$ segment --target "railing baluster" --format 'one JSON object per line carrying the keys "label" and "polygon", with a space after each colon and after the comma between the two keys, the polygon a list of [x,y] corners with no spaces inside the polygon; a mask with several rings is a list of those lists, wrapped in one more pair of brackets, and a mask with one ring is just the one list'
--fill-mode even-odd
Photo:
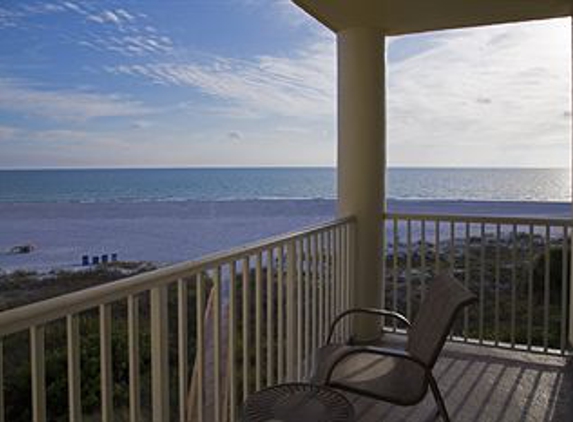
{"label": "railing baluster", "polygon": [[511,290],[511,324],[510,329],[511,345],[514,349],[516,342],[516,317],[517,297],[517,247],[518,243],[517,232],[517,225],[514,223],[512,231],[512,266],[511,281],[512,285]]}
{"label": "railing baluster", "polygon": [[449,260],[450,270],[453,274],[455,271],[455,222],[451,220],[450,225],[450,232],[449,253]]}
{"label": "railing baluster", "polygon": [[186,408],[187,409],[186,403],[188,386],[188,305],[188,291],[187,284],[183,279],[179,279],[177,283],[178,325],[178,371],[179,393],[179,410],[180,422],[187,422]]}
{"label": "railing baluster", "polygon": [[[329,244],[328,252],[330,259],[330,268],[329,287],[330,291],[329,298],[330,304],[329,308],[328,321],[329,328],[334,318],[336,306],[336,294],[337,272],[337,259],[335,251],[335,246],[336,240],[334,231],[329,230],[327,233],[328,234]],[[334,338],[336,339],[336,334]]]}
{"label": "railing baluster", "polygon": [[[470,289],[470,248],[471,228],[470,224],[466,222],[465,225],[465,237],[464,241],[465,245],[464,248],[465,252],[464,253],[465,257],[464,262],[464,284],[466,288]],[[464,341],[468,341],[469,321],[469,311],[468,307],[464,307]]]}
{"label": "railing baluster", "polygon": [[0,422],[5,422],[5,407],[4,386],[4,340],[0,337]]}
{"label": "railing baluster", "polygon": [[435,274],[439,273],[440,271],[441,266],[440,245],[440,239],[441,235],[440,230],[440,220],[436,220],[435,223]]}
{"label": "railing baluster", "polygon": [[277,290],[278,310],[277,308],[278,328],[278,354],[277,359],[278,365],[278,371],[277,375],[279,384],[284,381],[285,365],[284,352],[285,354],[284,335],[284,326],[285,322],[284,315],[284,249],[282,245],[278,249],[278,267]]}
{"label": "railing baluster", "polygon": [[151,289],[150,298],[151,311],[150,315],[151,335],[151,364],[152,394],[152,413],[154,422],[163,422],[169,420],[169,360],[168,337],[168,316],[167,312],[168,302],[168,296],[167,287],[164,286]]}
{"label": "railing baluster", "polygon": [[[340,251],[341,234],[339,229],[333,229],[334,243],[333,248],[333,252],[335,259],[336,266],[335,269],[335,285],[334,294],[335,298],[334,302],[335,306],[334,305],[333,320],[340,313],[341,305],[340,301],[341,297],[342,269],[342,259]],[[339,325],[337,331],[337,341],[341,341],[342,337],[342,325]]]}
{"label": "railing baluster", "polygon": [[298,382],[302,379],[303,340],[303,318],[302,311],[303,313],[302,280],[303,280],[302,267],[303,247],[302,242],[299,240],[295,242],[295,250],[297,251],[296,266],[297,275],[296,278],[296,311],[297,315],[296,320],[296,326],[297,338],[296,342],[297,346],[296,351],[297,369],[296,373]]}
{"label": "railing baluster", "polygon": [[311,306],[310,303],[311,299],[310,294],[310,261],[311,257],[310,244],[310,238],[306,236],[304,246],[304,293],[305,329],[305,335],[304,333],[305,341],[305,377],[308,377],[311,369],[310,365],[311,353],[311,325],[312,317],[310,311]]}
{"label": "railing baluster", "polygon": [[129,406],[130,422],[139,422],[141,419],[140,381],[140,371],[139,322],[139,297],[131,295],[128,298],[128,342],[129,382]]}
{"label": "railing baluster", "polygon": [[563,226],[562,230],[562,274],[561,279],[562,283],[561,288],[561,324],[560,345],[561,353],[565,354],[567,346],[567,323],[566,323],[568,314],[567,305],[567,286],[569,281],[568,278],[568,263],[569,259],[568,244],[568,230],[567,226]]}
{"label": "railing baluster", "polygon": [[[387,257],[389,256],[388,243],[388,234],[386,217],[383,213],[381,220],[381,233],[382,237],[381,242],[381,284],[381,301],[382,307],[388,309],[388,299],[389,301],[388,292],[389,283],[388,274],[388,266]],[[348,326],[348,318],[346,318],[341,322],[343,329],[343,336],[346,338],[348,334],[346,330]],[[387,323],[386,319],[380,319],[382,331],[386,329]],[[346,237],[348,228],[345,224],[342,229]],[[345,258],[346,260],[346,246],[343,246]]]}
{"label": "railing baluster", "polygon": [[294,241],[292,240],[287,243],[287,271],[286,302],[287,306],[286,313],[286,320],[287,324],[286,331],[286,348],[287,354],[286,359],[287,381],[294,381],[296,373],[295,369],[296,363],[296,357],[295,353],[296,347],[296,313],[295,294],[296,260],[296,250]]}
{"label": "railing baluster", "polygon": [[274,331],[273,322],[274,322],[273,307],[274,298],[273,277],[273,270],[274,264],[273,249],[269,248],[266,255],[267,261],[267,284],[266,282],[267,288],[266,309],[267,313],[266,318],[266,353],[266,385],[270,386],[274,384],[274,378],[273,374],[274,368],[274,348],[275,344],[273,335]]}
{"label": "railing baluster", "polygon": [[545,243],[544,247],[545,255],[544,280],[544,313],[543,322],[544,326],[543,343],[544,351],[547,352],[548,348],[549,326],[549,317],[550,295],[550,259],[551,233],[550,226],[546,224],[545,237]]}
{"label": "railing baluster", "polygon": [[486,255],[486,237],[485,224],[483,223],[481,224],[480,233],[481,244],[480,253],[480,276],[479,299],[479,341],[481,345],[484,340],[484,315],[485,289],[484,291],[485,283],[485,277]]}
{"label": "railing baluster", "polygon": [[44,422],[47,420],[46,409],[45,370],[45,330],[44,326],[34,326],[30,328],[30,344],[32,399],[32,414],[33,422]]}
{"label": "railing baluster", "polygon": [[80,349],[79,322],[79,317],[76,315],[67,315],[66,320],[67,348],[68,382],[68,398],[69,418],[70,422],[79,422],[82,418],[81,395]]}
{"label": "railing baluster", "polygon": [[[401,312],[398,308],[398,292],[399,270],[399,240],[398,219],[393,219],[393,256],[392,254],[393,261],[393,291],[392,304],[394,312]],[[394,317],[392,320],[393,327],[393,331],[397,331],[397,325],[396,320]]]}
{"label": "railing baluster", "polygon": [[235,422],[237,418],[237,383],[235,367],[236,351],[236,332],[237,328],[236,319],[236,288],[237,278],[235,261],[231,261],[230,266],[229,306],[228,310],[229,314],[228,329],[228,365],[229,391],[229,410],[230,422]]}
{"label": "railing baluster", "polygon": [[221,421],[223,416],[221,398],[222,398],[221,379],[221,357],[222,359],[221,350],[221,293],[221,267],[217,266],[214,271],[213,278],[213,351],[214,355],[213,374],[214,381],[213,385],[214,389],[214,417],[215,421]]}
{"label": "railing baluster", "polygon": [[322,232],[317,234],[318,240],[317,238],[318,268],[318,303],[319,313],[318,317],[320,346],[324,345],[325,339],[325,333],[327,328],[325,326],[325,314],[324,291],[324,271],[323,248],[323,241]]}
{"label": "railing baluster", "polygon": [[331,243],[330,234],[327,230],[323,233],[323,237],[324,243],[323,242],[324,264],[324,281],[325,311],[324,315],[325,321],[325,335],[327,335],[330,325],[331,301],[332,263],[331,255],[330,250]]}
{"label": "railing baluster", "polygon": [[532,337],[533,315],[533,282],[534,260],[534,226],[529,224],[529,254],[528,277],[528,295],[527,328],[527,342],[528,350],[531,350],[532,344]]}
{"label": "railing baluster", "polygon": [[[455,270],[456,272],[455,266],[456,262],[455,257],[455,222],[450,220],[449,237],[449,251],[448,255],[449,257],[448,261],[449,265],[449,270],[455,277]],[[453,339],[454,333],[453,330],[449,336],[449,340]]]}
{"label": "railing baluster", "polygon": [[408,319],[412,319],[412,282],[411,278],[412,262],[412,236],[411,219],[407,219],[406,224],[407,237],[406,239],[407,243],[406,254],[406,314]]}
{"label": "railing baluster", "polygon": [[[318,243],[316,235],[312,235],[311,240],[312,271],[312,331],[312,347],[313,351],[317,350],[320,344],[319,320],[318,293],[318,261],[317,257],[318,253]],[[315,355],[313,352],[313,360],[312,364],[313,368],[317,364],[314,360]]]}
{"label": "railing baluster", "polygon": [[496,224],[495,253],[495,286],[494,313],[494,333],[495,345],[498,346],[499,344],[500,312],[500,262],[501,258],[500,256],[501,228],[501,224]]}
{"label": "railing baluster", "polygon": [[256,390],[260,390],[262,386],[262,255],[259,251],[256,256],[255,277],[255,287],[256,291],[255,304],[255,378]]}
{"label": "railing baluster", "polygon": [[425,297],[426,291],[426,279],[427,275],[426,260],[426,221],[422,219],[420,222],[421,228],[420,238],[421,246],[420,251],[421,263],[420,261],[421,270],[420,277],[421,301],[423,301]]}
{"label": "railing baluster", "polygon": [[199,272],[196,276],[196,309],[197,355],[196,361],[197,363],[197,415],[198,422],[204,422],[205,418],[205,402],[204,398],[205,382],[205,299],[205,295],[203,275]]}
{"label": "railing baluster", "polygon": [[243,288],[242,305],[242,314],[243,356],[243,369],[242,373],[243,385],[242,389],[243,391],[243,402],[247,399],[249,392],[250,356],[249,358],[250,350],[250,335],[249,337],[250,325],[250,265],[248,256],[242,259],[242,284]]}
{"label": "railing baluster", "polygon": [[[351,227],[348,223],[344,227],[344,258],[345,266],[344,275],[345,279],[344,288],[344,292],[343,296],[344,300],[344,310],[348,310],[351,306],[351,270],[351,243],[350,239],[351,233]],[[347,317],[344,322],[344,340],[348,342],[350,335],[350,321]],[[385,262],[385,256],[384,259]]]}
{"label": "railing baluster", "polygon": [[101,304],[99,308],[100,338],[100,354],[101,402],[102,422],[113,422],[113,396],[112,351],[112,315],[111,313],[112,309],[110,304]]}

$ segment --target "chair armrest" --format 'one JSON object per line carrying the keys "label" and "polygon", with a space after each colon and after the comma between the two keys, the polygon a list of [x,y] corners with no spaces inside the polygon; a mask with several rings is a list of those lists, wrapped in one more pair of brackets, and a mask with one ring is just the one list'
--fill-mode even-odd
{"label": "chair armrest", "polygon": [[382,347],[364,346],[362,347],[355,347],[345,352],[336,358],[328,369],[325,384],[329,384],[333,373],[337,365],[350,356],[356,354],[373,354],[383,356],[387,356],[410,361],[421,367],[427,375],[431,376],[431,367],[429,366],[420,359],[414,356],[410,353],[404,350]]}
{"label": "chair armrest", "polygon": [[373,308],[352,308],[341,313],[337,316],[331,324],[328,335],[326,344],[330,344],[336,325],[342,320],[348,316],[354,314],[362,314],[380,316],[385,316],[393,318],[398,320],[405,324],[409,328],[411,327],[411,323],[406,317],[399,313],[383,309]]}

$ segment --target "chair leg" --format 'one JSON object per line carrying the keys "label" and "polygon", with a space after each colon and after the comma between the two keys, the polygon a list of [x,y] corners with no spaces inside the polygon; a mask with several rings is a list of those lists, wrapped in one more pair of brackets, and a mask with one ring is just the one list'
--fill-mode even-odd
{"label": "chair leg", "polygon": [[450,422],[450,420],[445,404],[433,375],[430,375],[428,380],[430,387],[438,408],[438,413],[442,418],[443,422]]}

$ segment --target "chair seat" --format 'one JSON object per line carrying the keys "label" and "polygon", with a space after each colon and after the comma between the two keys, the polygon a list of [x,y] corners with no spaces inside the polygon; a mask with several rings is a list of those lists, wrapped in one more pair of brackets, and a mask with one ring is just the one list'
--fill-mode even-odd
{"label": "chair seat", "polygon": [[[361,353],[351,355],[335,368],[329,385],[378,399],[390,401],[399,404],[408,405],[418,403],[426,393],[428,386],[424,371],[420,366],[407,360],[391,357],[382,357],[378,355]],[[329,344],[317,350],[316,361],[319,367],[314,369],[311,381],[320,385],[326,381],[327,371],[335,360],[342,354],[356,347],[342,344]]]}

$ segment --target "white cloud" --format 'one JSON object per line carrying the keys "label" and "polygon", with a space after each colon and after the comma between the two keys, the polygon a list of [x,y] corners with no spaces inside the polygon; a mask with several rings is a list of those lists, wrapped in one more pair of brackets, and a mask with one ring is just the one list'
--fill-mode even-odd
{"label": "white cloud", "polygon": [[136,17],[132,14],[124,9],[118,9],[112,10],[106,9],[97,13],[91,14],[87,16],[88,20],[101,24],[107,24],[109,23],[117,25],[121,25],[130,23],[135,21]]}
{"label": "white cloud", "polygon": [[114,52],[126,56],[143,56],[150,54],[166,53],[172,51],[172,41],[167,37],[150,34],[138,35],[132,35],[104,36],[99,35],[95,35],[88,39],[80,41],[81,45],[87,46],[100,51],[104,50]]}
{"label": "white cloud", "polygon": [[320,43],[300,52],[294,57],[262,56],[249,61],[215,57],[209,63],[155,63],[140,65],[123,65],[108,69],[110,72],[144,77],[159,84],[194,88],[205,94],[216,98],[229,105],[263,116],[274,115],[307,118],[319,118],[332,115],[334,111],[335,70],[333,45]]}
{"label": "white cloud", "polygon": [[[150,23],[148,17],[141,13],[136,13],[123,8],[107,8],[103,5],[95,2],[61,1],[52,2],[40,2],[25,4],[16,4],[9,7],[0,7],[0,29],[25,27],[24,22],[28,19],[38,15],[67,14],[66,18],[72,19],[74,18],[86,23],[92,30],[75,33],[70,40],[81,46],[91,48],[98,51],[110,51],[125,56],[142,56],[150,54],[170,53],[173,49],[173,43],[169,36],[161,32]],[[52,31],[62,31],[62,26],[53,26]],[[64,37],[68,38],[64,31]]]}
{"label": "white cloud", "polygon": [[391,65],[389,79],[389,120],[390,158],[394,164],[431,165],[568,165],[570,120],[562,117],[570,113],[570,29],[567,19],[543,22],[447,32],[435,36],[433,48]]}
{"label": "white cloud", "polygon": [[11,126],[0,125],[0,142],[9,141],[10,141],[16,138],[16,137],[20,131],[19,129]]}
{"label": "white cloud", "polygon": [[0,78],[0,109],[10,113],[17,112],[26,115],[33,115],[45,117],[54,120],[79,122],[97,118],[112,117],[138,116],[150,113],[152,110],[145,107],[140,103],[115,94],[105,94],[68,90],[53,90],[43,89],[26,82]]}

